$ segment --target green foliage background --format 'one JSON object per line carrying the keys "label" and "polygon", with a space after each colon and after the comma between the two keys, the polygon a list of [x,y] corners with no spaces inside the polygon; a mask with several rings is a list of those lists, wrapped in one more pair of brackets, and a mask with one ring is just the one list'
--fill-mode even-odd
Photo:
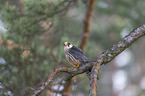
{"label": "green foliage background", "polygon": [[[0,95],[7,96],[30,96],[33,92],[32,88],[37,88],[45,81],[46,81],[49,75],[53,70],[56,66],[71,66],[65,61],[65,57],[63,49],[63,42],[68,41],[77,46],[79,43],[80,38],[82,34],[82,28],[85,11],[85,0],[78,0],[76,4],[72,5],[72,7],[68,8],[67,7],[69,0],[25,0],[22,2],[15,0],[13,0],[17,2],[13,2],[10,0],[0,0],[0,13],[5,27],[7,31],[6,32],[0,31],[0,35],[5,42],[0,46],[0,57],[5,60],[5,64],[0,64]],[[145,4],[144,0],[123,0],[119,1],[115,0],[97,0],[95,6],[95,10],[91,24],[89,41],[86,47],[85,52],[87,56],[90,60],[94,60],[97,56],[99,54],[110,47],[115,43],[120,40],[123,36],[131,31],[135,28],[145,23],[145,11]],[[71,94],[74,96],[80,96],[77,94],[81,94],[84,96],[88,96],[89,85],[89,81],[85,75],[80,75],[74,83],[75,88],[73,89]],[[106,96],[105,94],[109,94],[107,96],[117,96],[115,95],[111,95],[111,91],[104,91],[102,87],[99,91],[100,96]],[[55,81],[56,84],[62,82],[65,77],[59,74]],[[7,40],[9,40],[16,44],[16,47],[9,49]],[[30,52],[27,58],[23,58],[22,54],[26,50]],[[137,54],[133,51],[137,50],[136,45],[135,45],[129,49],[133,54]],[[72,3],[76,0],[70,0]],[[142,90],[137,93],[143,92]],[[100,69],[104,71],[104,68]],[[145,48],[145,45],[142,47]],[[141,53],[144,54],[145,52]],[[110,71],[109,69],[106,70]]]}

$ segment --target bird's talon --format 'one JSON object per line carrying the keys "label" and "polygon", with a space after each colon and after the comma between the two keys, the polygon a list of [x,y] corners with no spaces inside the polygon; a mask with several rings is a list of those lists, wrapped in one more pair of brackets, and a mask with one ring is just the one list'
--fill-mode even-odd
{"label": "bird's talon", "polygon": [[72,67],[70,67],[75,69],[79,67],[79,63],[78,65]]}

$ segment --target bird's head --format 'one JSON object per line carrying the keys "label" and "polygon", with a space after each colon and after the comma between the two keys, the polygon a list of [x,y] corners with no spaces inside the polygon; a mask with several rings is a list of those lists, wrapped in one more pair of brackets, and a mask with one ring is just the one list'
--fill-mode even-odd
{"label": "bird's head", "polygon": [[66,51],[73,47],[73,45],[69,42],[64,42],[64,50]]}

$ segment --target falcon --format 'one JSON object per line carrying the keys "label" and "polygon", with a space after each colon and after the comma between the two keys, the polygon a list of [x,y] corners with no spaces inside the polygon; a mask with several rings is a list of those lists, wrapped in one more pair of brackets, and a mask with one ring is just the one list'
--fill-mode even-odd
{"label": "falcon", "polygon": [[74,46],[69,42],[64,42],[64,46],[65,56],[69,63],[75,66],[72,67],[75,68],[75,69],[81,65],[85,64],[89,62],[89,60],[85,55],[83,51],[79,48]]}

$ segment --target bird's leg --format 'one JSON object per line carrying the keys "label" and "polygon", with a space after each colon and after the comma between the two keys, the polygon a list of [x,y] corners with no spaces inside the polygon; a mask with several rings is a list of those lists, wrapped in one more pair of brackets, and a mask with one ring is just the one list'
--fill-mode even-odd
{"label": "bird's leg", "polygon": [[73,68],[75,69],[79,67],[79,64],[72,67]]}

